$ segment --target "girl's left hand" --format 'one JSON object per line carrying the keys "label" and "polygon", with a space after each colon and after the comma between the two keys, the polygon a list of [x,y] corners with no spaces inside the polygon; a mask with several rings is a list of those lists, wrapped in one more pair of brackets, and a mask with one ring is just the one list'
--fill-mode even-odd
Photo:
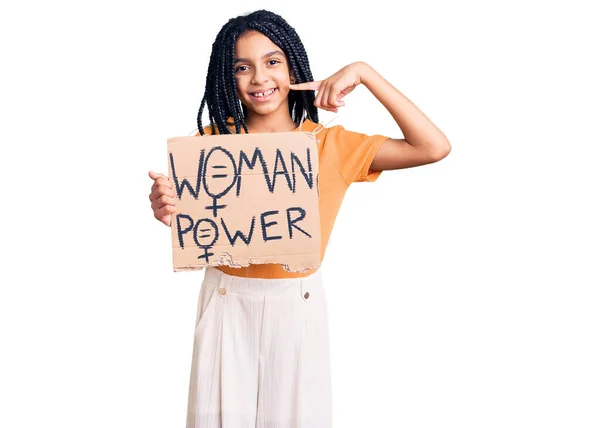
{"label": "girl's left hand", "polygon": [[338,107],[342,107],[346,104],[340,100],[361,84],[361,74],[366,64],[361,62],[355,62],[344,67],[328,78],[324,80],[290,85],[291,90],[318,90],[314,103],[316,107],[329,111],[338,113]]}

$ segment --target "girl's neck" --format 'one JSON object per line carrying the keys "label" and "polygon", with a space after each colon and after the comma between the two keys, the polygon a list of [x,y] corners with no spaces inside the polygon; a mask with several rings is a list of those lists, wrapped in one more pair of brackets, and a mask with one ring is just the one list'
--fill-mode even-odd
{"label": "girl's neck", "polygon": [[299,126],[292,120],[286,105],[286,110],[280,110],[268,115],[259,115],[251,111],[248,111],[248,116],[246,122],[249,132],[254,133],[288,132],[297,128]]}

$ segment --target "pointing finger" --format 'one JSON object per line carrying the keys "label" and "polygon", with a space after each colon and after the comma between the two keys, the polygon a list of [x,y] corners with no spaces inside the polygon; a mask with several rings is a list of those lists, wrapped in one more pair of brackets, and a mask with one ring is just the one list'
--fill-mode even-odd
{"label": "pointing finger", "polygon": [[288,87],[292,90],[319,90],[321,85],[322,81],[314,81],[312,82],[308,82],[296,84],[292,84]]}

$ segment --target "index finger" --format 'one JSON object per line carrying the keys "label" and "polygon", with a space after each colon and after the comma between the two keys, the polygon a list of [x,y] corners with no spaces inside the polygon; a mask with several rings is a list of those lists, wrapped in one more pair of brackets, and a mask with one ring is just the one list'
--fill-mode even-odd
{"label": "index finger", "polygon": [[314,81],[312,82],[308,82],[296,84],[290,84],[289,88],[292,90],[319,90],[321,85],[322,81]]}

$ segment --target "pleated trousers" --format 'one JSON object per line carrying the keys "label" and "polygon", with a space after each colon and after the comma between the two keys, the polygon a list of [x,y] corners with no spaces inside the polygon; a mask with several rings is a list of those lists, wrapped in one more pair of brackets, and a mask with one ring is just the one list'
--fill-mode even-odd
{"label": "pleated trousers", "polygon": [[261,279],[236,277],[208,267],[199,293],[190,378],[186,428],[332,428],[332,398],[329,343],[329,329],[327,303],[320,270],[305,278],[289,279]]}

